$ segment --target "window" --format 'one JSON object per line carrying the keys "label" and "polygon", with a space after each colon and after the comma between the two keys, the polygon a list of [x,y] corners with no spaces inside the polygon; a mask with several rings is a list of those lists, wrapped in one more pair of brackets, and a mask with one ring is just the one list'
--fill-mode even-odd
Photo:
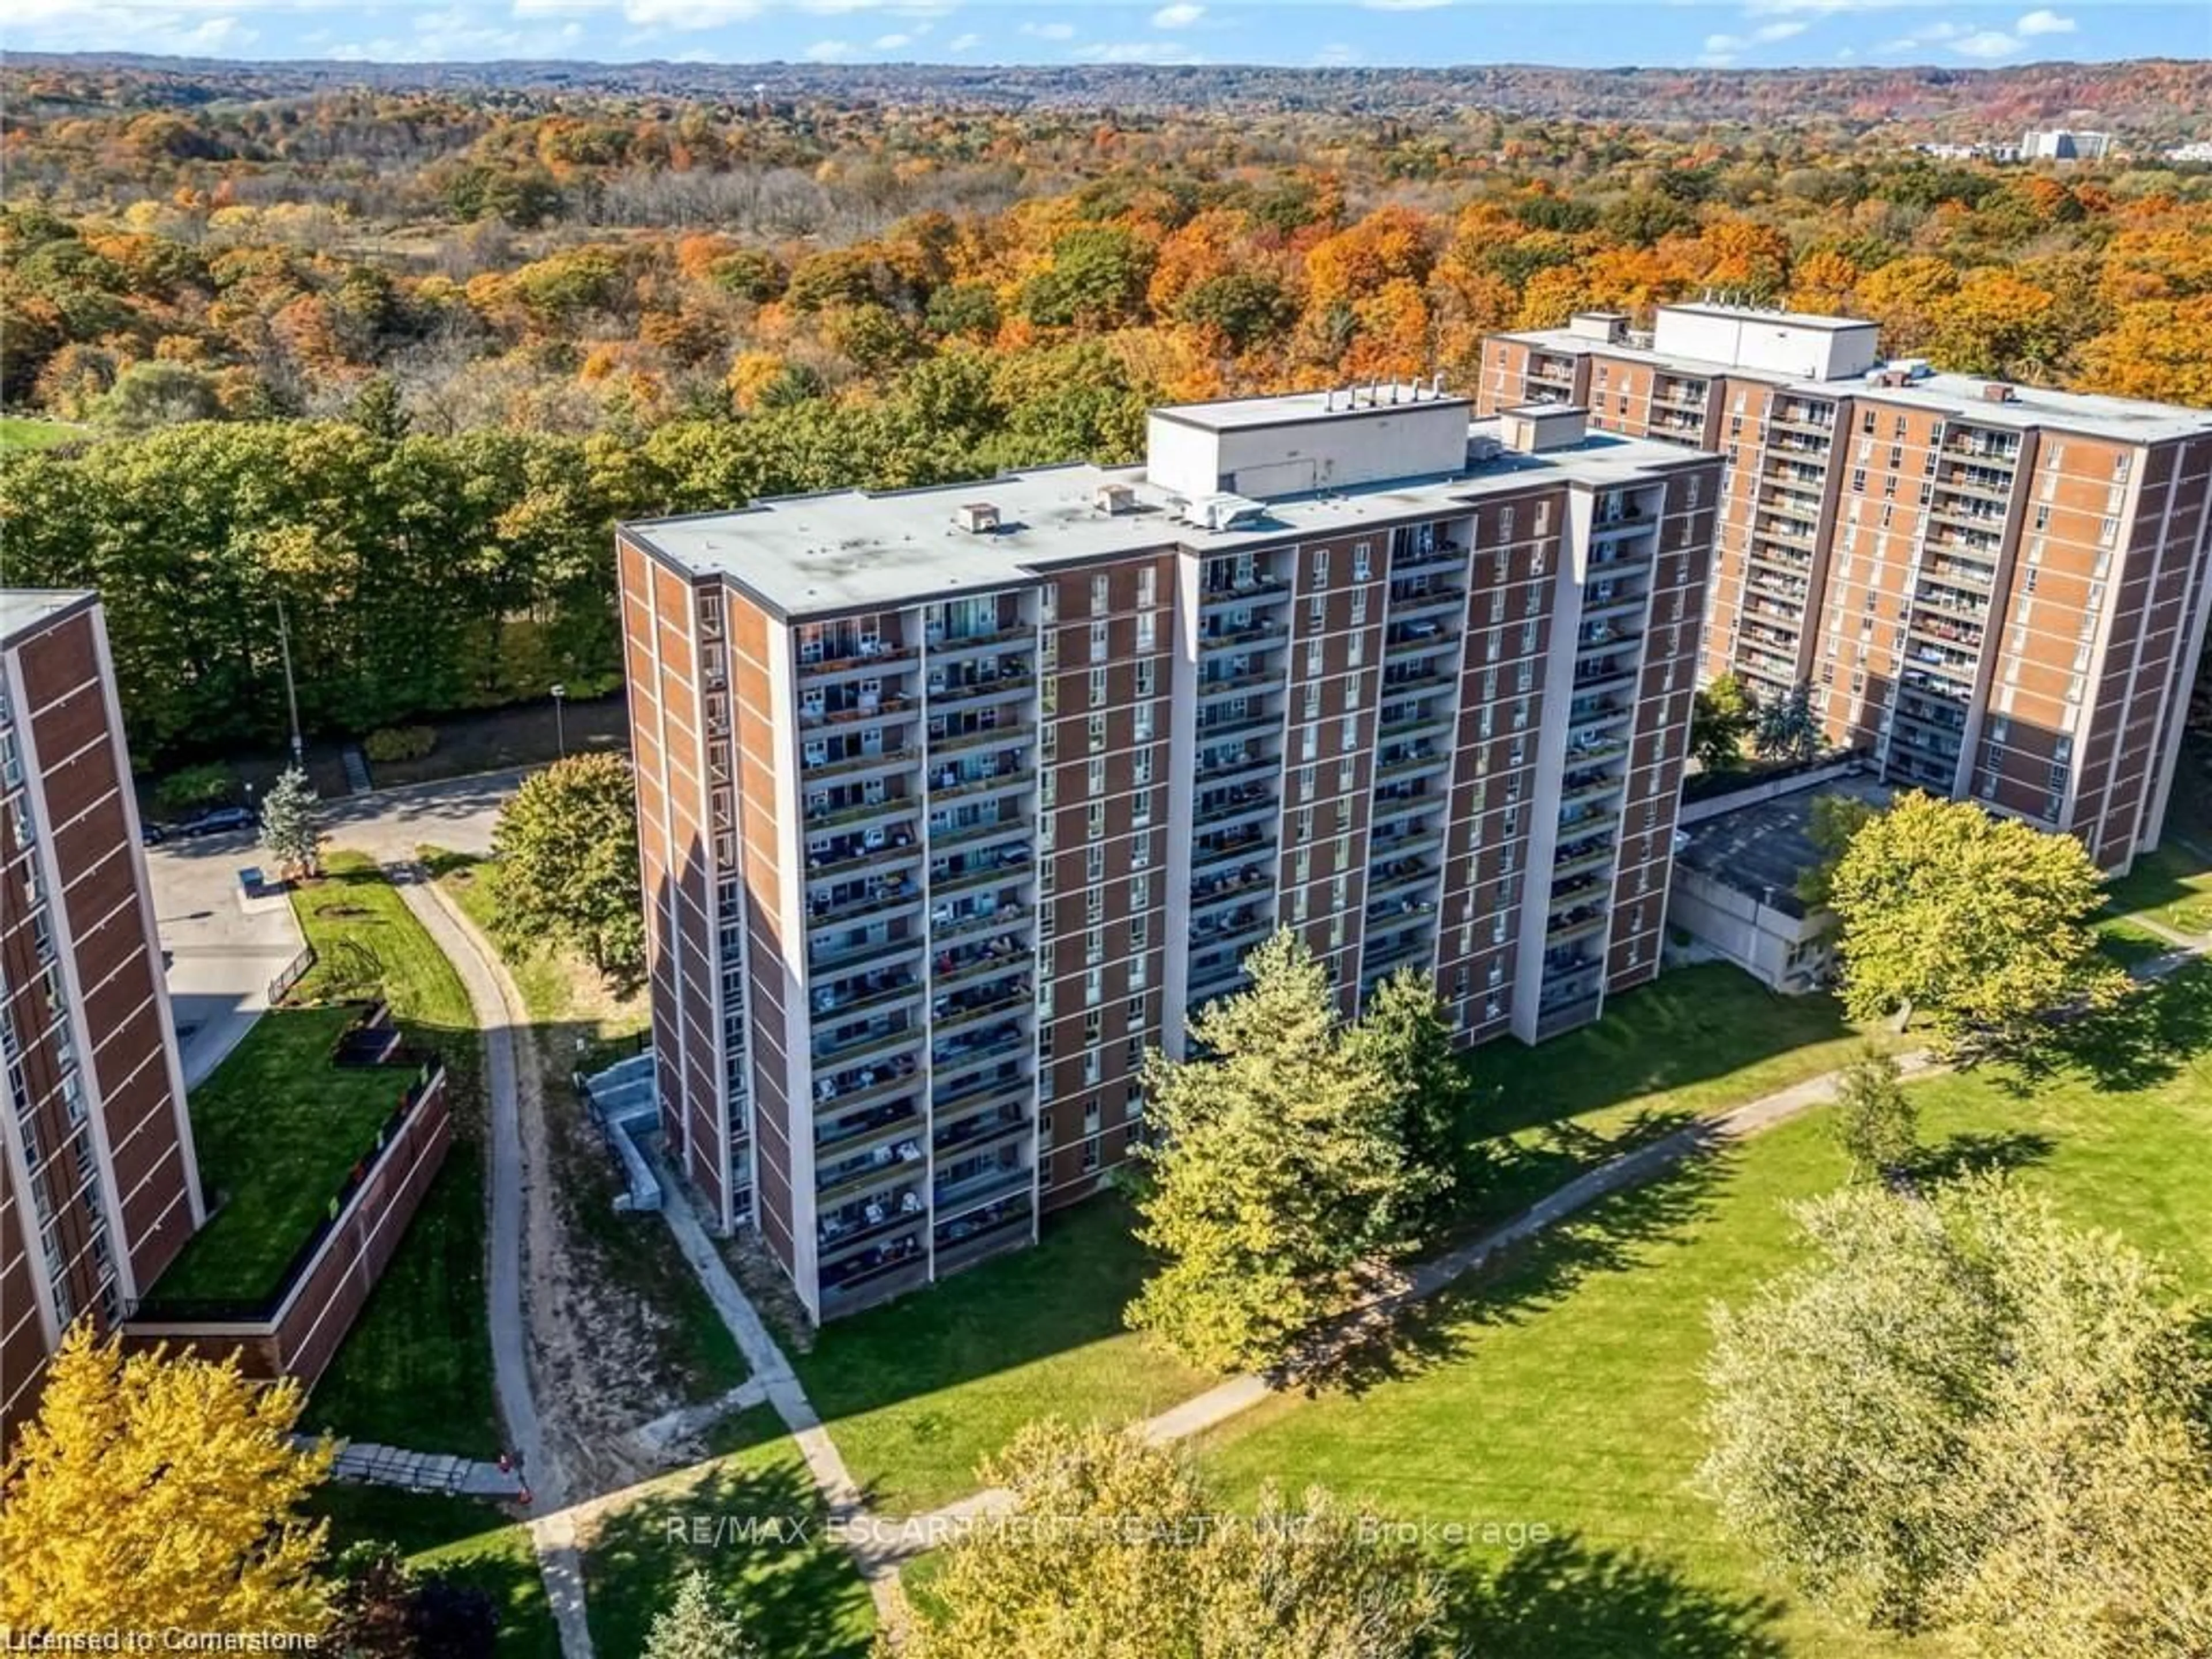
{"label": "window", "polygon": [[1109,579],[1105,574],[1094,574],[1091,580],[1091,612],[1093,617],[1102,616],[1108,611],[1109,604]]}
{"label": "window", "polygon": [[1370,544],[1362,542],[1354,546],[1352,556],[1352,574],[1355,580],[1365,582],[1371,575],[1371,550]]}
{"label": "window", "polygon": [[1105,704],[1107,695],[1107,675],[1104,667],[1093,667],[1089,675],[1089,707],[1093,709],[1100,708]]}
{"label": "window", "polygon": [[1137,579],[1137,599],[1139,607],[1148,609],[1157,605],[1158,571],[1156,567],[1148,565],[1139,569]]}
{"label": "window", "polygon": [[1328,549],[1317,549],[1313,553],[1311,563],[1311,586],[1325,586],[1328,582],[1329,556]]}
{"label": "window", "polygon": [[[1109,655],[1108,627],[1104,621],[1095,621],[1091,625],[1089,632],[1089,659],[1095,664],[1106,662]],[[1100,684],[1100,679],[1094,675],[1094,686]]]}
{"label": "window", "polygon": [[1134,695],[1139,698],[1149,698],[1156,694],[1157,664],[1152,659],[1142,659],[1136,664]]}

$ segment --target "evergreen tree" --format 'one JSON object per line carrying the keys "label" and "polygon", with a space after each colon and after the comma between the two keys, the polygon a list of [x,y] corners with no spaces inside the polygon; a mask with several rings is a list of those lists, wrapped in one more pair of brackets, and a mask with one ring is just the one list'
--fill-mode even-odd
{"label": "evergreen tree", "polygon": [[319,797],[309,784],[304,771],[295,765],[287,769],[264,797],[259,830],[260,842],[283,874],[309,877],[318,873],[321,836],[315,819]]}
{"label": "evergreen tree", "polygon": [[1370,1053],[1340,1030],[1328,972],[1295,933],[1282,930],[1247,957],[1250,988],[1211,1004],[1190,1023],[1194,1057],[1179,1063],[1154,1054],[1145,1069],[1146,1099],[1158,1139],[1139,1152],[1139,1237],[1165,1259],[1127,1312],[1128,1320],[1196,1364],[1221,1369],[1270,1364],[1285,1358],[1300,1334],[1341,1305],[1358,1266],[1370,1253],[1396,1242],[1392,1207],[1407,1179],[1396,1130],[1400,1097]]}
{"label": "evergreen tree", "polygon": [[735,1613],[725,1611],[719,1606],[706,1573],[695,1568],[683,1578],[671,1603],[654,1617],[643,1652],[643,1659],[757,1659],[758,1651],[743,1629],[742,1621]]}
{"label": "evergreen tree", "polygon": [[1456,1048],[1430,976],[1409,967],[1385,977],[1376,988],[1351,1038],[1354,1051],[1388,1083],[1393,1101],[1390,1131],[1401,1157],[1401,1179],[1388,1198],[1377,1224],[1383,1236],[1408,1246],[1418,1244],[1464,1206],[1480,1168],[1469,1133],[1473,1093],[1465,1059]]}

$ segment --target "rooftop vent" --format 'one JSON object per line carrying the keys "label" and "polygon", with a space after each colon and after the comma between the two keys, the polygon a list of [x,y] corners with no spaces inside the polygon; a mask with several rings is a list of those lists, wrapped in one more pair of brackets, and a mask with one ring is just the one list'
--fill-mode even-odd
{"label": "rooftop vent", "polygon": [[1622,343],[1628,338],[1630,318],[1620,312],[1592,311],[1574,313],[1570,319],[1569,331],[1573,336],[1610,343]]}
{"label": "rooftop vent", "polygon": [[1581,405],[1525,405],[1499,411],[1499,440],[1504,450],[1532,454],[1580,444],[1585,440],[1588,410]]}
{"label": "rooftop vent", "polygon": [[997,531],[1000,524],[1000,512],[996,505],[988,502],[963,503],[955,510],[954,521],[958,527],[970,533],[986,533]]}
{"label": "rooftop vent", "polygon": [[1231,493],[1218,493],[1186,504],[1182,515],[1186,523],[1216,532],[1249,526],[1266,517],[1265,503]]}
{"label": "rooftop vent", "polygon": [[1124,483],[1110,483],[1097,486],[1093,501],[1098,511],[1109,515],[1117,515],[1134,511],[1137,497],[1132,487]]}
{"label": "rooftop vent", "polygon": [[2009,403],[2016,400],[2016,391],[2009,385],[1998,382],[1988,382],[1982,386],[1982,395],[1984,400],[1994,403]]}

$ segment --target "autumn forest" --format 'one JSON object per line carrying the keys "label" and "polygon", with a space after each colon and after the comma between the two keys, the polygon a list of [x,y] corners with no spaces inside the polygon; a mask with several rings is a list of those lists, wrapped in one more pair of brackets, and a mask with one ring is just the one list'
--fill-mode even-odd
{"label": "autumn forest", "polygon": [[[893,488],[1079,455],[1127,459],[1148,403],[1401,374],[1469,383],[1480,337],[1599,305],[1636,311],[1706,289],[1879,320],[1889,351],[2019,380],[2212,405],[2212,167],[2140,159],[2062,169],[1930,160],[1893,123],[1647,125],[1470,107],[1355,117],[1279,108],[1208,115],[562,93],[349,88],[193,98],[122,75],[11,70],[0,232],[0,393],[28,445],[0,453],[0,520],[13,582],[102,588],[136,748],[161,762],[272,735],[273,641],[258,617],[281,596],[304,660],[302,716],[332,733],[533,695],[552,677],[612,687],[609,525],[617,518],[852,483]],[[2211,97],[2203,65],[2165,65],[2176,101]]]}

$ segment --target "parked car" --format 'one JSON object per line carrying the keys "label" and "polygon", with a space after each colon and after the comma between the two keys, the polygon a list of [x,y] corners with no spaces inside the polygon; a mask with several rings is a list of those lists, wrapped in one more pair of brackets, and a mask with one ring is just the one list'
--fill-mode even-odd
{"label": "parked car", "polygon": [[213,808],[188,820],[179,827],[176,833],[187,837],[195,837],[226,832],[250,827],[255,823],[254,815],[249,808],[234,805]]}
{"label": "parked car", "polygon": [[172,832],[169,827],[157,823],[148,821],[142,823],[142,845],[148,847],[160,846],[168,839]]}

